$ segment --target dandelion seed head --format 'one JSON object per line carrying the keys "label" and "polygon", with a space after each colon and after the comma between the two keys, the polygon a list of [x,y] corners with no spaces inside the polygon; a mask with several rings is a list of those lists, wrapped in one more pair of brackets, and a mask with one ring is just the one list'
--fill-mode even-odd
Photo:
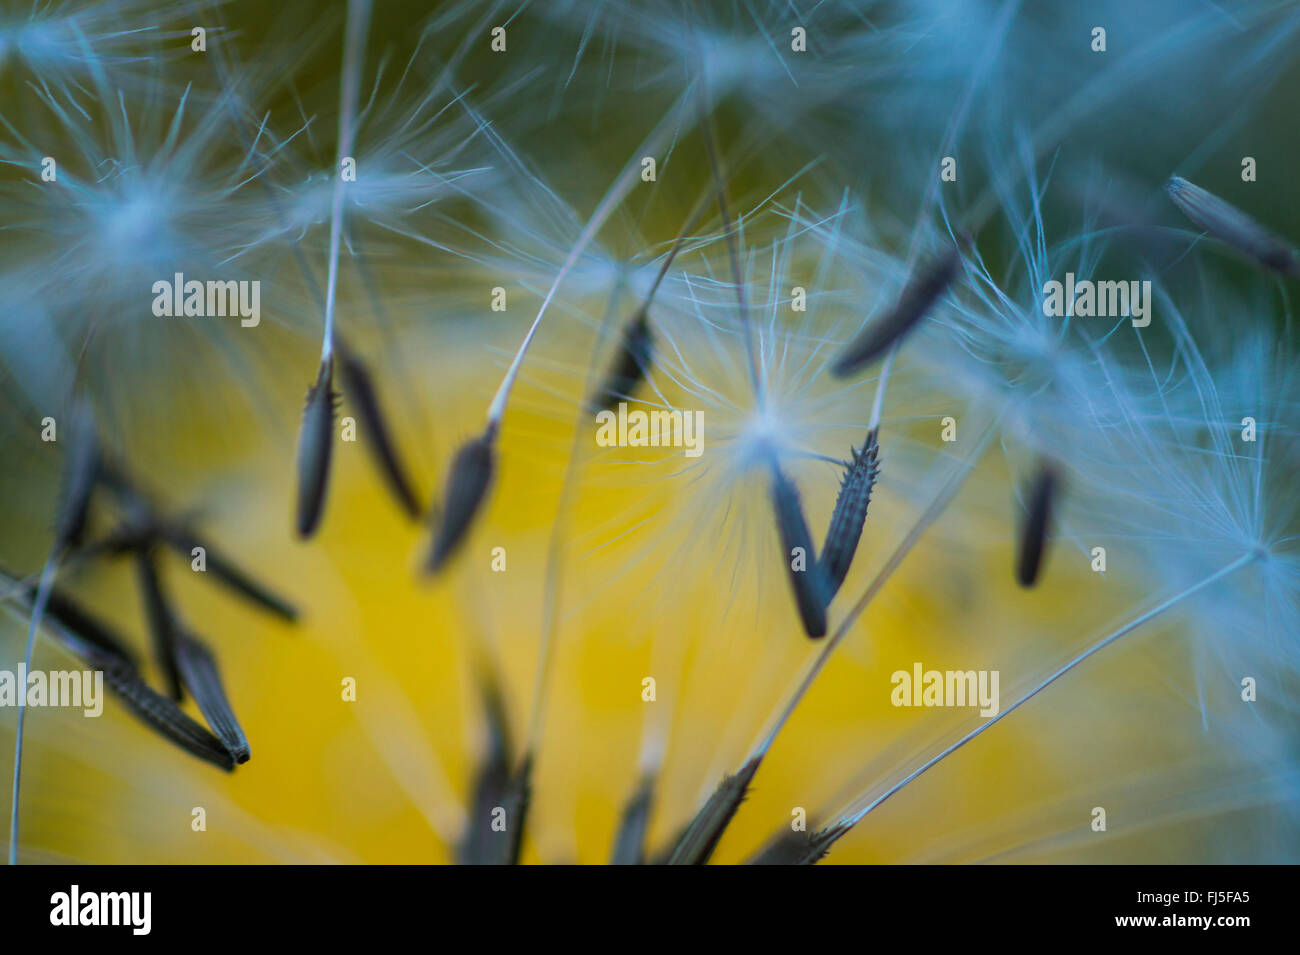
{"label": "dandelion seed head", "polygon": [[[342,188],[338,361],[354,346],[402,451],[424,450],[407,489],[474,513],[463,550],[434,586],[418,587],[411,556],[430,543],[393,502],[363,450],[374,429],[345,382],[341,413],[357,417],[359,443],[337,442],[329,525],[308,544],[291,538],[293,435],[321,316],[310,286],[321,283],[335,190],[339,16],[289,36],[311,4],[290,0],[282,15],[241,5],[233,42],[190,57],[186,32],[167,33],[151,2],[57,3],[45,35],[19,36],[51,12],[0,27],[0,74],[25,100],[0,131],[6,260],[0,280],[0,383],[9,521],[0,565],[48,545],[48,514],[35,507],[64,450],[38,445],[35,423],[85,388],[112,451],[165,483],[171,502],[217,505],[216,535],[290,593],[301,614],[260,621],[224,604],[198,574],[174,573],[177,601],[199,622],[259,756],[239,772],[240,808],[206,766],[156,744],[117,707],[103,722],[53,718],[38,737],[23,803],[40,800],[23,853],[115,858],[123,820],[141,834],[138,861],[193,856],[162,805],[205,805],[224,820],[204,841],[205,859],[449,860],[474,822],[476,671],[494,669],[511,735],[531,720],[542,634],[554,634],[551,688],[543,706],[525,861],[601,861],[629,793],[651,797],[645,851],[661,856],[723,776],[736,774],[809,651],[771,494],[774,463],[807,521],[809,544],[822,542],[850,450],[861,447],[880,394],[880,481],[841,592],[827,607],[830,633],[879,573],[882,585],[794,717],[718,848],[719,861],[737,861],[797,805],[827,809],[868,803],[965,730],[965,714],[895,709],[887,685],[894,666],[1003,667],[1003,690],[1034,684],[1107,632],[1239,560],[1239,568],[1071,673],[888,803],[883,824],[849,833],[829,861],[1024,857],[1140,861],[1294,853],[1295,755],[1298,413],[1286,284],[1241,297],[1196,247],[1177,264],[1077,209],[1077,158],[1157,191],[1172,170],[1235,169],[1236,108],[1294,63],[1295,14],[1270,1],[1229,5],[1103,3],[1113,50],[1092,54],[1083,13],[1003,0],[812,4],[548,3],[505,8],[509,53],[487,46],[496,13],[466,2],[437,10],[421,25],[378,9],[360,81],[355,180]],[[997,215],[964,246],[958,278],[915,330],[851,381],[830,374],[835,355],[894,304],[920,261],[964,232],[972,202],[988,186]],[[703,412],[704,453],[596,442],[590,396],[643,306],[653,354],[619,395],[633,411]],[[150,319],[148,284],[177,270],[188,278],[265,277],[268,303],[306,330]],[[1152,325],[1042,314],[1044,281],[1115,277],[1151,276],[1157,305]],[[1064,482],[1038,587],[1021,593],[1010,570],[1026,479],[1041,456],[1059,463]],[[557,288],[480,477],[458,491],[453,463],[552,284]],[[136,642],[144,637],[114,567],[59,579]],[[888,563],[954,473],[971,473],[895,573]],[[1123,795],[1125,824],[1081,843],[1078,807]],[[89,809],[48,766],[76,760],[112,783]],[[22,640],[20,601],[0,612],[6,639]],[[959,180],[935,185],[935,161],[951,151]],[[335,699],[341,672],[356,677],[361,704]],[[662,284],[649,295],[678,229],[686,237]],[[657,184],[634,177],[642,151],[659,159]],[[634,174],[612,211],[601,200],[627,168]],[[718,172],[703,157],[704,118],[717,138]],[[59,157],[58,184],[37,182],[45,153]],[[1245,675],[1260,676],[1260,706],[1239,699]],[[686,228],[682,205],[702,196],[708,211]],[[1132,150],[1131,130],[1153,128],[1152,149]],[[645,675],[659,679],[657,706],[638,696]],[[1109,549],[1109,571],[1088,568],[1096,543]],[[506,312],[487,311],[498,285],[510,295]],[[808,54],[791,49],[793,27],[807,28]],[[101,313],[114,334],[87,333]],[[1072,133],[1056,153],[1052,125]],[[290,617],[305,639],[283,640]]]}

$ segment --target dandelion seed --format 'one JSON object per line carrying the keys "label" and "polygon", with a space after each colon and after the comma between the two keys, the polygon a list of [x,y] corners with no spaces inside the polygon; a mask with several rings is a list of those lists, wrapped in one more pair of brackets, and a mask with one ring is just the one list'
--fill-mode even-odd
{"label": "dandelion seed", "polygon": [[856,552],[864,525],[872,492],[879,472],[877,431],[873,429],[868,434],[861,448],[851,449],[852,459],[843,476],[840,489],[828,528],[820,559],[828,602],[836,595],[846,576]]}
{"label": "dandelion seed", "polygon": [[812,833],[808,838],[803,851],[791,864],[800,865],[814,865],[821,861],[840,838],[849,831],[849,826],[838,823]]}
{"label": "dandelion seed", "polygon": [[183,632],[177,632],[176,639],[178,668],[185,685],[193,697],[209,726],[236,763],[241,764],[247,762],[251,755],[248,740],[235,715],[222,685],[216,662],[208,648],[198,639]]}
{"label": "dandelion seed", "polygon": [[834,825],[827,828],[809,833],[795,832],[785,832],[773,840],[750,860],[750,865],[813,865],[823,859],[837,839],[849,828]]}
{"label": "dandelion seed", "polygon": [[333,389],[333,358],[322,359],[316,382],[308,391],[299,439],[297,459],[298,481],[297,532],[301,538],[309,538],[317,529],[323,512],[329,475],[333,441],[333,425],[338,395]]}
{"label": "dandelion seed", "polygon": [[[782,559],[786,563],[798,610],[806,632],[810,637],[819,638],[826,634],[826,608],[829,598],[822,571],[817,559],[796,486],[787,478],[777,465],[773,464],[771,480],[771,496],[782,544]],[[801,554],[805,558],[801,569],[796,566],[797,557]]]}
{"label": "dandelion seed", "polygon": [[1051,526],[1052,514],[1059,488],[1059,480],[1054,469],[1046,464],[1041,464],[1028,493],[1029,502],[1026,516],[1021,530],[1016,570],[1017,581],[1023,587],[1033,587],[1039,578]]}
{"label": "dandelion seed", "polygon": [[804,832],[795,832],[784,828],[759,849],[747,862],[751,865],[796,865],[806,852],[809,842],[809,835]]}
{"label": "dandelion seed", "polygon": [[[119,633],[93,616],[73,600],[56,590],[51,593],[46,613],[66,629],[72,631],[101,652],[116,657],[133,666],[137,665],[136,655]],[[36,588],[28,588],[29,599],[34,599]]]}
{"label": "dandelion seed", "polygon": [[414,518],[420,517],[420,508],[380,406],[372,379],[361,359],[345,345],[342,338],[337,338],[336,344],[340,359],[340,369],[344,394],[355,408],[365,432],[366,444],[390,491],[407,514]]}
{"label": "dandelion seed", "polygon": [[594,412],[613,407],[617,402],[631,397],[634,390],[646,376],[649,367],[653,358],[654,338],[648,322],[648,309],[643,305],[624,330],[617,355],[604,380],[590,400],[589,409]]}
{"label": "dandelion seed", "polygon": [[930,311],[952,284],[957,275],[960,257],[956,246],[948,249],[917,272],[907,284],[894,307],[883,317],[872,321],[844,350],[831,367],[832,373],[839,377],[846,377],[858,371],[899,343]]}
{"label": "dandelion seed", "polygon": [[624,807],[616,834],[610,860],[611,865],[642,865],[645,857],[645,842],[654,795],[655,780],[653,776],[647,775],[641,780]]}
{"label": "dandelion seed", "polygon": [[512,774],[511,767],[512,749],[507,718],[499,688],[492,678],[484,677],[480,681],[488,732],[487,750],[478,769],[465,834],[458,850],[459,864],[476,865],[496,864],[505,860],[506,852],[502,850],[500,833],[492,831],[490,823],[493,809],[506,803],[511,792]]}
{"label": "dandelion seed", "polygon": [[[234,591],[252,602],[290,622],[296,621],[299,613],[292,604],[255,580],[250,574],[200,536],[188,525],[162,515],[141,490],[131,481],[120,467],[106,459],[101,465],[101,480],[122,502],[127,511],[134,515],[132,524],[118,527],[105,539],[96,543],[95,548],[118,554],[138,550],[151,538],[155,537],[185,559],[192,559],[194,548],[201,548],[205,556],[206,571]],[[91,550],[84,547],[81,553],[84,557]]]}
{"label": "dandelion seed", "polygon": [[495,467],[494,428],[490,425],[482,435],[468,442],[458,451],[450,470],[442,509],[442,515],[426,565],[429,572],[438,572],[461,544],[484,500],[492,480]]}
{"label": "dandelion seed", "polygon": [[251,602],[290,622],[297,621],[298,611],[294,606],[255,580],[235,563],[187,528],[176,524],[164,523],[158,529],[161,540],[185,558],[190,558],[195,548],[202,548],[205,555],[206,572]]}
{"label": "dandelion seed", "polygon": [[[323,512],[331,459],[333,420],[337,396],[332,387],[338,264],[343,218],[344,177],[338,173],[333,184],[325,316],[320,367],[316,383],[309,389],[298,449],[298,492],[297,531],[301,538],[308,538],[316,531]],[[357,91],[370,11],[370,0],[349,0],[345,36],[344,65],[340,79],[337,167],[351,154],[356,128]]]}
{"label": "dandelion seed", "polygon": [[502,804],[505,810],[508,827],[508,834],[504,864],[515,865],[519,862],[528,812],[531,806],[533,757],[531,753],[526,753],[511,782]]}
{"label": "dandelion seed", "polygon": [[1172,176],[1165,187],[1175,205],[1197,226],[1267,269],[1300,278],[1300,259],[1293,247],[1238,208],[1210,192],[1178,176]]}
{"label": "dandelion seed", "polygon": [[146,685],[134,668],[114,660],[92,661],[105,675],[105,682],[123,701],[131,712],[160,734],[192,754],[227,771],[234,770],[236,759],[218,737],[189,717],[171,700],[161,695]]}
{"label": "dandelion seed", "polygon": [[738,810],[761,763],[763,757],[755,756],[745,763],[735,775],[727,775],[699,811],[678,841],[667,861],[673,865],[701,865],[708,862],[723,834]]}

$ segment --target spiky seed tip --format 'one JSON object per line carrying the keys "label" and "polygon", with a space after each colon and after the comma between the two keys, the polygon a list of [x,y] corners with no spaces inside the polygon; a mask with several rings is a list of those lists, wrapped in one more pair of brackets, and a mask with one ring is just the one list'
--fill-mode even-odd
{"label": "spiky seed tip", "polygon": [[653,359],[654,349],[654,337],[648,321],[648,312],[644,304],[625,328],[620,340],[618,352],[603,381],[588,402],[588,409],[593,412],[609,409],[632,395],[638,385],[644,380]]}
{"label": "spiky seed tip", "polygon": [[1172,176],[1165,187],[1173,202],[1194,224],[1265,268],[1300,278],[1300,258],[1292,246],[1240,209],[1206,190],[1178,176]]}
{"label": "spiky seed tip", "polygon": [[333,424],[338,395],[333,389],[333,356],[322,360],[316,381],[307,394],[297,453],[298,491],[296,521],[296,531],[302,539],[310,538],[318,528],[323,512],[329,475],[333,440]]}
{"label": "spiky seed tip", "polygon": [[1028,492],[1028,508],[1021,530],[1016,570],[1016,579],[1021,586],[1026,588],[1033,587],[1039,578],[1046,550],[1048,536],[1051,530],[1052,515],[1061,484],[1055,468],[1045,462],[1040,464]]}
{"label": "spiky seed tip", "polygon": [[405,512],[412,518],[420,518],[421,509],[406,470],[401,460],[392,432],[382,411],[372,377],[360,358],[345,346],[341,338],[336,338],[344,395],[354,408],[360,420],[366,439],[365,443],[390,492]]}
{"label": "spiky seed tip", "polygon": [[70,441],[64,461],[64,471],[56,529],[56,538],[59,545],[77,544],[81,540],[87,521],[91,499],[100,466],[100,454],[94,420],[88,404],[84,400],[75,407],[70,424]]}
{"label": "spiky seed tip", "polygon": [[831,367],[832,373],[838,377],[847,377],[883,355],[894,345],[902,340],[932,309],[956,278],[960,261],[959,249],[954,246],[947,249],[915,273],[903,290],[895,306],[882,317],[874,320],[861,331],[855,340],[848,345]]}
{"label": "spiky seed tip", "polygon": [[679,840],[667,861],[672,865],[701,865],[706,864],[745,797],[762,760],[762,756],[754,756],[735,774],[726,776],[701,808]]}
{"label": "spiky seed tip", "polygon": [[747,865],[793,865],[798,863],[807,850],[809,834],[801,831],[791,831],[784,827],[748,859]]}
{"label": "spiky seed tip", "polygon": [[843,476],[840,489],[828,528],[820,560],[829,602],[839,590],[853,561],[864,526],[872,492],[879,472],[877,431],[873,429],[866,437],[861,448],[850,449],[852,457]]}
{"label": "spiky seed tip", "polygon": [[251,754],[248,740],[234,713],[222,684],[215,659],[209,650],[199,639],[180,631],[177,635],[177,654],[180,673],[186,687],[190,692],[209,726],[237,765],[249,761]]}
{"label": "spiky seed tip", "polygon": [[835,823],[823,829],[817,830],[808,836],[807,844],[802,854],[791,863],[798,865],[815,865],[827,855],[835,843],[853,827],[842,823]]}
{"label": "spiky seed tip", "polygon": [[495,429],[490,425],[483,434],[469,441],[457,452],[448,476],[440,523],[434,536],[426,569],[431,573],[439,571],[462,543],[481,507],[491,483],[495,468]]}
{"label": "spiky seed tip", "polygon": [[813,865],[820,861],[830,850],[835,842],[852,828],[840,822],[812,832],[784,832],[772,840],[751,859],[749,865]]}
{"label": "spiky seed tip", "polygon": [[826,607],[829,602],[828,593],[804,515],[797,486],[783,474],[778,465],[772,464],[771,496],[782,546],[782,560],[786,565],[800,618],[809,637],[819,638],[827,634]]}

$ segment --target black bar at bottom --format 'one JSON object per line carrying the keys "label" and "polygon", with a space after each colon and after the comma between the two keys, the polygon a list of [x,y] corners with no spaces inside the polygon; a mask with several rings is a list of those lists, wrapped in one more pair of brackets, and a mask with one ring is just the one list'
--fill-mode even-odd
{"label": "black bar at bottom", "polygon": [[664,881],[648,870],[644,883],[627,867],[588,883],[590,875],[574,867],[539,879],[526,867],[509,876],[480,869],[417,867],[49,867],[6,867],[0,875],[0,930],[8,940],[46,933],[138,941],[211,938],[218,946],[281,938],[336,946],[350,939],[420,938],[437,948],[477,938],[498,943],[512,931],[529,940],[593,940],[602,947],[615,938],[673,938],[673,925],[685,921],[693,938],[718,933],[734,944],[751,931],[787,927],[806,943],[848,936],[871,946],[902,931],[917,942],[1068,939],[1101,936],[1187,939],[1196,935],[1227,944],[1259,929],[1278,931],[1292,922],[1292,870],[1286,867],[819,867],[776,879],[771,868],[746,868],[744,872],[679,875]]}

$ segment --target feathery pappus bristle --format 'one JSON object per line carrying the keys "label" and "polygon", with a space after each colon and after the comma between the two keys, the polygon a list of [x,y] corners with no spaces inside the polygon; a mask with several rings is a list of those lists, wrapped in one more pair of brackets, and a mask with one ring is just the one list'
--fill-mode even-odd
{"label": "feathery pappus bristle", "polygon": [[414,490],[381,407],[373,380],[362,359],[346,345],[341,337],[336,337],[335,343],[340,359],[343,395],[356,411],[365,435],[365,443],[386,485],[399,505],[412,518],[420,518],[421,510]]}
{"label": "feathery pappus bristle", "polygon": [[857,372],[902,341],[931,310],[956,279],[961,256],[956,246],[952,246],[918,270],[907,283],[894,307],[882,317],[870,322],[843,351],[831,366],[832,373],[838,377],[846,377]]}
{"label": "feathery pappus bristle", "polygon": [[434,536],[426,568],[430,572],[438,572],[461,545],[481,507],[493,478],[495,467],[495,428],[490,425],[484,433],[463,445],[454,458],[448,477],[440,523]]}
{"label": "feathery pappus bristle", "polygon": [[338,395],[333,388],[333,356],[322,359],[316,383],[308,390],[299,438],[297,457],[298,489],[296,520],[296,529],[300,538],[309,538],[316,532],[323,514],[330,470],[333,440],[333,425]]}
{"label": "feathery pappus bristle", "polygon": [[1055,469],[1045,462],[1040,464],[1028,490],[1027,511],[1021,527],[1016,568],[1016,579],[1021,586],[1027,588],[1033,587],[1040,576],[1051,528],[1052,516],[1060,483]]}
{"label": "feathery pappus bristle", "polygon": [[1257,264],[1276,272],[1300,278],[1300,260],[1294,247],[1265,227],[1243,211],[1220,197],[1178,176],[1172,176],[1165,187],[1174,204],[1196,225]]}
{"label": "feathery pappus bristle", "polygon": [[813,638],[823,637],[827,633],[826,607],[829,602],[829,595],[806,521],[797,487],[774,462],[772,466],[770,490],[782,547],[782,559],[786,566],[800,617],[807,635]]}
{"label": "feathery pappus bristle", "polygon": [[851,449],[851,459],[846,468],[830,521],[819,561],[823,571],[827,602],[833,599],[843,582],[854,558],[863,530],[872,492],[879,473],[877,431],[873,429],[868,434],[860,448]]}

